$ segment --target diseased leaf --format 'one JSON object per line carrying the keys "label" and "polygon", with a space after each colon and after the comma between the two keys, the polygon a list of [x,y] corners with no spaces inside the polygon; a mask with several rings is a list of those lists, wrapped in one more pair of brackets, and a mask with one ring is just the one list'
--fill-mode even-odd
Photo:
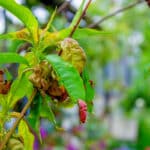
{"label": "diseased leaf", "polygon": [[22,137],[24,142],[24,150],[33,150],[34,138],[33,134],[31,133],[28,127],[28,126],[25,121],[21,120],[20,124],[19,122],[18,131],[18,135]]}
{"label": "diseased leaf", "polygon": [[67,62],[66,62],[60,57],[56,55],[50,55],[46,56],[46,58],[52,66],[56,73],[59,79],[59,81],[66,89],[69,95],[73,101],[74,102],[75,102],[79,99],[85,99],[85,94],[83,82],[78,72],[72,65]]}
{"label": "diseased leaf", "polygon": [[17,101],[24,97],[25,96],[27,96],[29,98],[33,90],[33,86],[31,82],[30,82],[25,74],[22,75],[15,80],[11,86],[9,93],[8,98],[9,107],[12,108],[13,108],[13,107]]}
{"label": "diseased leaf", "polygon": [[17,150],[15,149],[21,150],[25,150],[24,146],[22,142],[19,138],[11,138],[8,140],[7,147],[6,149]]}
{"label": "diseased leaf", "polygon": [[[44,48],[48,48],[47,47],[56,45],[57,43],[58,42],[63,39],[69,35],[69,32],[65,32],[68,30],[62,30],[58,32],[48,32],[48,31],[44,34],[40,44],[42,48],[39,50],[43,51],[46,49]],[[44,33],[42,33],[43,31],[44,30],[40,30],[40,35]]]}
{"label": "diseased leaf", "polygon": [[0,64],[16,63],[19,63],[28,64],[28,61],[23,57],[18,54],[14,53],[0,53]]}
{"label": "diseased leaf", "polygon": [[71,32],[70,28],[66,28],[68,29],[64,29],[59,31],[53,32],[45,31],[40,29],[39,32],[41,38],[42,36],[40,43],[40,50],[41,52],[45,50],[47,47],[56,45],[58,42],[69,36],[70,30]]}
{"label": "diseased leaf", "polygon": [[26,28],[21,30],[20,31],[12,32],[0,35],[0,39],[4,39],[19,40],[26,41],[30,43],[32,43],[32,37],[31,37],[29,32]]}
{"label": "diseased leaf", "polygon": [[0,5],[9,11],[21,20],[26,26],[30,32],[33,38],[35,43],[38,42],[38,23],[36,19],[33,15],[31,11],[27,8],[22,5],[19,4],[14,1],[16,0],[0,0]]}

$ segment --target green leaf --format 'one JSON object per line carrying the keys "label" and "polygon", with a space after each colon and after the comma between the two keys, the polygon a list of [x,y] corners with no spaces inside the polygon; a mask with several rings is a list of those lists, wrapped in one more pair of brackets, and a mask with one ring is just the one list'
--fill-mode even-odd
{"label": "green leaf", "polygon": [[55,16],[57,12],[57,9],[55,9],[50,18],[47,24],[45,29],[44,30],[44,31],[48,31],[50,28]]}
{"label": "green leaf", "polygon": [[[30,68],[28,67],[32,67],[36,65],[37,63],[37,59],[34,53],[32,52],[27,52],[24,57],[29,63],[29,65],[24,64],[20,64],[18,70],[18,74],[21,75],[24,70]],[[31,71],[30,75],[32,73]]]}
{"label": "green leaf", "polygon": [[147,147],[149,147],[150,130],[150,120],[149,116],[150,110],[148,109],[146,109],[140,113],[139,122],[138,135],[137,142],[138,150],[143,150]]}
{"label": "green leaf", "polygon": [[18,131],[18,135],[22,137],[24,142],[24,149],[27,150],[33,150],[34,138],[33,134],[31,133],[28,127],[28,126],[25,121],[21,120],[20,124],[19,122]]}
{"label": "green leaf", "polygon": [[46,96],[43,100],[44,102],[42,106],[41,104],[40,112],[40,116],[46,118],[56,126],[56,122],[54,114],[50,106],[49,107],[49,103],[51,99],[47,94]]}
{"label": "green leaf", "polygon": [[70,28],[72,29],[76,24],[81,15],[82,14],[85,2],[85,0],[83,0],[76,14],[75,15],[75,16],[71,23],[69,27]]}
{"label": "green leaf", "polygon": [[4,108],[7,108],[7,95],[1,94],[0,95],[0,108],[1,106],[0,113],[0,118],[5,116],[2,115],[1,117],[1,113],[4,114],[1,112],[5,112],[2,110],[7,110]]}
{"label": "green leaf", "polygon": [[0,39],[6,39],[17,40],[28,41],[26,42],[32,43],[32,37],[30,35],[29,31],[26,29],[22,29],[22,30],[10,33],[0,35]]}
{"label": "green leaf", "polygon": [[39,129],[40,129],[40,119],[41,117],[46,118],[52,123],[53,123],[54,126],[56,126],[55,116],[54,115],[48,103],[49,103],[50,99],[50,98],[51,97],[47,96],[43,99],[41,95],[40,94],[39,92],[35,97],[31,106],[30,113],[27,119],[28,119],[29,123],[35,132],[38,134],[39,140],[41,140],[41,137]]}
{"label": "green leaf", "polygon": [[95,95],[94,89],[91,84],[90,81],[88,72],[86,68],[85,67],[82,73],[82,76],[85,88],[86,96],[85,100],[87,103],[88,107],[88,111],[91,112],[92,112],[93,105],[92,102],[94,98],[94,93]]}
{"label": "green leaf", "polygon": [[46,56],[46,58],[52,66],[57,75],[59,79],[59,81],[66,89],[69,95],[73,101],[74,102],[75,102],[79,99],[83,99],[84,101],[85,97],[85,94],[83,82],[78,72],[72,65],[67,62],[66,62],[60,57],[56,55],[50,55]]}
{"label": "green leaf", "polygon": [[14,53],[0,53],[0,64],[16,63],[19,63],[28,64],[28,61],[23,57],[18,54]]}
{"label": "green leaf", "polygon": [[55,116],[54,115],[48,103],[49,103],[50,99],[50,97],[46,95],[46,96],[44,99],[40,94],[39,92],[35,97],[33,101],[33,103],[30,110],[30,113],[27,119],[28,119],[29,123],[35,132],[38,134],[39,140],[41,140],[40,129],[39,131],[40,127],[40,118],[43,117],[41,118],[46,118],[52,123],[53,123],[54,126],[56,126]]}
{"label": "green leaf", "polygon": [[37,93],[35,97],[34,98],[33,103],[32,103],[29,116],[27,118],[28,121],[33,130],[37,133],[39,139],[41,140],[40,129],[39,131],[40,127],[40,109],[42,108],[40,108],[42,105],[42,96],[41,98],[40,93]]}
{"label": "green leaf", "polygon": [[[80,28],[76,29],[76,30],[73,36],[73,38],[74,38],[78,40],[80,39],[83,40],[81,39],[86,39],[90,37],[90,38],[93,37],[95,38],[100,37],[112,36],[115,33],[103,31],[99,31],[94,29],[85,28],[81,29]],[[69,36],[70,32],[71,32],[71,28],[67,28],[65,29],[64,29],[58,32],[54,32],[52,33],[48,32],[45,34],[44,41],[43,39],[44,46],[49,47],[47,46],[52,46],[56,44],[60,41]]]}
{"label": "green leaf", "polygon": [[27,76],[24,74],[20,76],[14,81],[13,80],[13,84],[12,84],[9,92],[8,99],[9,107],[12,108],[13,108],[13,107],[17,101],[24,97],[25,96],[27,96],[29,98],[33,90],[33,86],[31,82],[29,81]]}
{"label": "green leaf", "polygon": [[91,36],[97,37],[100,36],[98,37],[107,36],[111,36],[115,33],[110,32],[95,30],[97,29],[83,28],[84,29],[78,28],[75,32],[73,36],[73,38],[78,39],[86,38],[90,37],[91,39]]}
{"label": "green leaf", "polygon": [[19,4],[14,1],[16,0],[0,0],[0,5],[9,11],[14,15],[20,19],[26,26],[30,32],[33,38],[35,43],[38,42],[38,23],[36,19],[33,15],[31,11],[27,8],[22,5]]}

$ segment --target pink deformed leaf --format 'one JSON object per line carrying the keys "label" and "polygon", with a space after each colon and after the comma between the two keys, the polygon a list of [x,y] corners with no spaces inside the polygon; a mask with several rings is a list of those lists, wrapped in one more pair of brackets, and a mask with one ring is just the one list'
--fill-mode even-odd
{"label": "pink deformed leaf", "polygon": [[78,101],[79,111],[80,122],[83,123],[85,123],[87,116],[87,105],[83,100],[79,99]]}

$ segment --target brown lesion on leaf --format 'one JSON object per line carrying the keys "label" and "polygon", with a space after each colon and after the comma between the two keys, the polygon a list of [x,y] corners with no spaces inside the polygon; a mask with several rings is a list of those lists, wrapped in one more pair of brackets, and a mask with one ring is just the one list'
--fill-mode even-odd
{"label": "brown lesion on leaf", "polygon": [[43,91],[43,92],[48,94],[53,100],[56,99],[60,102],[61,102],[67,99],[68,95],[68,94],[64,86],[60,85],[57,77],[55,73],[50,64],[46,61],[41,61],[36,67],[35,65],[34,72],[30,75],[29,79],[35,87],[39,89],[39,91]]}
{"label": "brown lesion on leaf", "polygon": [[0,70],[0,94],[7,94],[9,90],[11,85],[11,81],[4,80],[4,71],[2,70]]}
{"label": "brown lesion on leaf", "polygon": [[27,29],[23,29],[21,30],[16,32],[16,35],[17,39],[23,39],[21,40],[31,41],[31,37],[29,31]]}

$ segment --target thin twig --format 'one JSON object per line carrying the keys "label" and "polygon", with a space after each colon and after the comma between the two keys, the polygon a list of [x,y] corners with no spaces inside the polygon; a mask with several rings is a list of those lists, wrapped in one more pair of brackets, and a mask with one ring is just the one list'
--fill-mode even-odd
{"label": "thin twig", "polygon": [[69,36],[70,37],[72,37],[73,34],[77,28],[81,20],[85,14],[87,9],[88,9],[89,6],[92,0],[89,0],[84,9],[82,13],[77,22],[73,28]]}
{"label": "thin twig", "polygon": [[13,125],[13,126],[10,130],[6,135],[4,140],[1,144],[0,146],[0,150],[3,150],[4,148],[11,136],[14,132],[19,123],[24,116],[27,110],[30,106],[37,92],[37,91],[35,88],[30,98],[27,103],[24,107],[20,114],[20,117],[19,115],[16,121]]}
{"label": "thin twig", "polygon": [[72,1],[72,0],[68,1],[66,1],[58,8],[57,13],[57,14],[63,11],[69,6]]}
{"label": "thin twig", "polygon": [[117,15],[118,14],[128,10],[129,9],[130,9],[143,2],[146,2],[143,0],[139,0],[125,7],[119,9],[105,16],[101,19],[96,22],[91,24],[87,27],[92,28],[93,28],[98,25],[110,18]]}

